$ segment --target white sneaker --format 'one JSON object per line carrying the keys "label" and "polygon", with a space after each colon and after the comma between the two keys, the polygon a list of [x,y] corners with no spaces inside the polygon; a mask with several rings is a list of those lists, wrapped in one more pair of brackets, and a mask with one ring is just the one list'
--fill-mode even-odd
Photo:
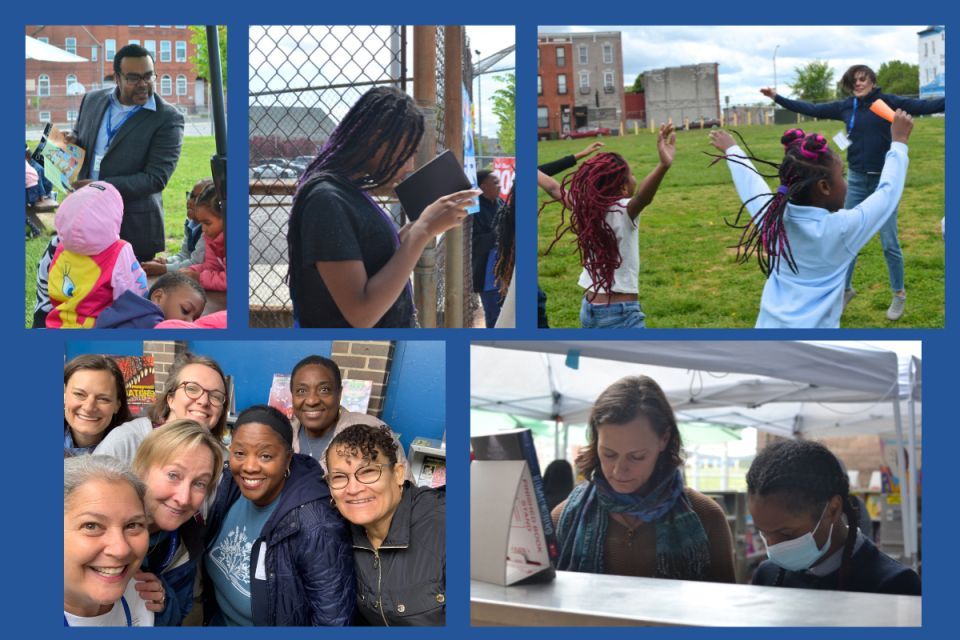
{"label": "white sneaker", "polygon": [[887,320],[895,321],[900,319],[904,312],[905,300],[905,295],[901,296],[894,293],[891,304],[886,313]]}

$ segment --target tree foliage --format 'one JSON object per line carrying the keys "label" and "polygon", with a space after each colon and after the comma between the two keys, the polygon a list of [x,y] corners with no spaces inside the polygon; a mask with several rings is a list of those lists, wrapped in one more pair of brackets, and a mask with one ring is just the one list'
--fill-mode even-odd
{"label": "tree foliage", "polygon": [[911,64],[897,60],[882,63],[877,73],[877,84],[887,93],[910,96],[919,94],[919,65]]}
{"label": "tree foliage", "polygon": [[836,96],[834,82],[834,72],[827,61],[815,60],[803,66],[794,68],[796,76],[794,83],[788,85],[798,99],[810,102],[817,102],[830,100]]}
{"label": "tree foliage", "polygon": [[[191,40],[195,47],[195,54],[192,62],[198,77],[210,80],[209,58],[207,48],[206,26],[191,26]],[[222,79],[225,92],[227,85],[227,26],[220,25],[218,29]]]}
{"label": "tree foliage", "polygon": [[644,93],[643,80],[643,73],[638,74],[632,86],[626,91],[634,93]]}
{"label": "tree foliage", "polygon": [[506,84],[493,92],[493,112],[497,116],[499,124],[498,129],[498,135],[500,146],[504,153],[508,155],[514,155],[516,143],[516,74],[511,74],[493,76],[495,80]]}

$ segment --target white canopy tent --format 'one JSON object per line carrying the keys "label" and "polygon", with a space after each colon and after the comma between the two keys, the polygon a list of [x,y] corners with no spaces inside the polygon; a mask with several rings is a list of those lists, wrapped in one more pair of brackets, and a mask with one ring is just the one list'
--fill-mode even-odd
{"label": "white canopy tent", "polygon": [[[622,376],[644,374],[658,380],[681,419],[712,421],[754,427],[785,437],[828,437],[869,433],[896,433],[899,477],[907,479],[904,451],[916,451],[920,371],[920,359],[907,358],[901,363],[894,351],[846,344],[757,341],[655,341],[632,342],[548,341],[501,341],[474,343],[471,352],[471,407],[569,423],[585,423],[593,401],[606,386]],[[913,482],[902,481],[905,555],[914,559],[917,546],[917,509]],[[910,429],[905,442],[902,425],[901,402],[907,405]],[[578,360],[579,370],[566,367],[566,359]],[[829,407],[824,403],[843,403],[843,407]]]}
{"label": "white canopy tent", "polygon": [[25,59],[31,59],[52,62],[87,62],[88,59],[71,53],[65,50],[49,44],[40,40],[25,35]]}

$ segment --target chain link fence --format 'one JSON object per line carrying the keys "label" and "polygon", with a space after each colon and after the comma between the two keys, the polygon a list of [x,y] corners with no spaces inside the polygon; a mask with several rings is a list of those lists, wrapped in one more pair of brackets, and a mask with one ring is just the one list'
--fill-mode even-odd
{"label": "chain link fence", "polygon": [[[250,327],[292,327],[292,309],[286,277],[288,268],[287,227],[296,182],[323,143],[358,98],[374,85],[392,84],[408,91],[412,79],[408,57],[411,26],[251,26],[249,45],[249,223],[250,257],[249,287]],[[442,28],[437,28],[436,63],[437,74],[436,139],[442,149],[444,117],[444,59]],[[399,226],[406,222],[397,201],[382,198],[381,203],[391,213]],[[437,250],[436,269],[442,274],[444,252],[442,238]],[[437,277],[436,299],[443,300],[445,288],[442,277]],[[469,69],[469,58],[463,64]]]}

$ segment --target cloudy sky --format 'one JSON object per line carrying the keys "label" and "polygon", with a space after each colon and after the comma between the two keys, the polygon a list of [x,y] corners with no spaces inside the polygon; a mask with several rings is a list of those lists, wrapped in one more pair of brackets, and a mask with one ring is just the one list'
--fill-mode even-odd
{"label": "cloudy sky", "polygon": [[[514,73],[516,59],[514,51],[495,64],[492,69],[493,73],[486,74],[474,80],[473,94],[477,112],[481,115],[482,129],[481,133],[489,137],[496,137],[499,124],[492,110],[493,106],[492,97],[493,93],[504,84],[495,80],[495,76]],[[467,26],[466,29],[473,55],[474,64],[516,43],[514,26]],[[482,105],[477,104],[478,99],[482,96]],[[496,70],[505,70],[500,73]],[[475,53],[479,50],[480,54]]]}
{"label": "cloudy sky", "polygon": [[794,81],[795,68],[817,59],[828,61],[835,72],[835,82],[839,80],[846,68],[854,64],[867,64],[876,71],[884,61],[900,60],[913,64],[918,64],[918,33],[924,26],[883,27],[818,26],[806,27],[758,26],[628,27],[604,26],[574,27],[541,27],[539,32],[561,32],[622,31],[625,84],[630,84],[643,71],[667,67],[710,62],[719,63],[721,101],[729,95],[731,104],[753,103],[766,100],[759,92],[759,88],[774,85],[774,53],[776,49],[776,79],[780,94],[791,95],[788,85]]}

